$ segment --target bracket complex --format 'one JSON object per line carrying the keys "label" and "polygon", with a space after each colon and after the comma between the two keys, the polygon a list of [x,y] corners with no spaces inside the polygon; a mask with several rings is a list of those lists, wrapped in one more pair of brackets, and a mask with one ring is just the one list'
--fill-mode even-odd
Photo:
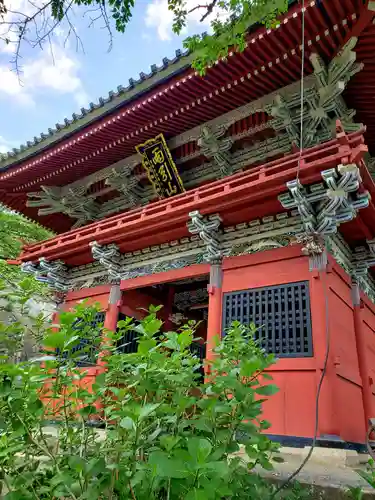
{"label": "bracket complex", "polygon": [[210,263],[216,263],[221,262],[222,254],[220,247],[220,232],[219,228],[222,221],[219,215],[217,214],[207,217],[202,216],[199,211],[194,211],[189,214],[191,219],[187,225],[191,234],[198,234],[200,238],[206,245],[206,250],[204,256],[205,260]]}
{"label": "bracket complex", "polygon": [[68,274],[68,269],[62,261],[49,261],[41,257],[40,262],[35,264],[31,262],[22,263],[21,270],[26,273],[34,275],[38,281],[46,282],[50,288],[58,292],[62,292],[64,293],[70,290],[70,282]]}
{"label": "bracket complex", "polygon": [[356,217],[358,210],[365,208],[369,205],[370,196],[368,192],[359,192],[361,180],[359,169],[355,164],[340,165],[335,169],[326,170],[321,173],[324,183],[314,185],[304,188],[298,179],[286,183],[290,193],[280,195],[279,200],[284,208],[289,210],[296,208],[300,215],[307,235],[317,235],[326,236],[336,233],[340,224],[352,220]]}

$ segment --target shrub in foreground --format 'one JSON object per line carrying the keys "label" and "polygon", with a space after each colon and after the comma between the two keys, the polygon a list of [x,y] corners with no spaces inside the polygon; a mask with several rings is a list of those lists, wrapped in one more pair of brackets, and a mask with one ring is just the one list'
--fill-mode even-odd
{"label": "shrub in foreground", "polygon": [[[209,368],[210,374],[203,383],[200,373],[200,362],[191,349],[195,333],[195,324],[189,323],[175,332],[161,333],[162,322],[157,318],[158,308],[152,308],[146,318],[137,326],[129,320],[119,322],[117,333],[104,332],[105,341],[100,350],[106,353],[100,360],[107,367],[89,380],[83,364],[92,358],[93,347],[99,352],[100,332],[89,325],[97,310],[80,305],[73,313],[61,313],[59,331],[45,331],[44,341],[47,351],[41,363],[10,364],[4,356],[0,368],[0,480],[6,500],[51,499],[169,500],[266,499],[271,497],[274,488],[253,470],[257,466],[272,470],[272,460],[278,460],[277,446],[262,433],[270,426],[261,417],[263,400],[277,391],[265,370],[275,361],[273,357],[265,354],[254,341],[254,329],[235,323],[215,349],[215,357]],[[117,348],[128,339],[130,329],[137,332],[138,348],[136,353],[124,354]],[[52,439],[46,427],[46,420],[57,419],[56,436]],[[289,499],[297,498],[291,490],[280,495]],[[239,452],[242,445],[248,458],[244,460]]]}

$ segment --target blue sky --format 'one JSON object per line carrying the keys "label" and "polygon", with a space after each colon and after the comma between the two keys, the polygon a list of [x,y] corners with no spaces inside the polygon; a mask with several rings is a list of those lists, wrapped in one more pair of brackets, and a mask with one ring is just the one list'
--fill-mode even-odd
{"label": "blue sky", "polygon": [[[125,34],[114,33],[112,50],[108,52],[108,34],[99,21],[95,26],[89,28],[90,20],[81,10],[75,12],[73,21],[85,50],[76,48],[76,39],[72,35],[64,45],[68,29],[66,25],[59,27],[50,44],[46,44],[43,49],[26,47],[22,48],[21,70],[21,83],[12,64],[14,45],[5,45],[0,39],[0,152],[4,152],[23,143],[51,127],[85,106],[91,101],[96,103],[100,96],[106,96],[109,90],[115,90],[118,85],[127,86],[129,77],[137,78],[141,71],[148,72],[151,64],[160,65],[163,57],[174,57],[175,50],[182,47],[182,42],[187,33],[179,38],[173,35],[171,29],[171,15],[168,10],[166,0],[138,0],[136,4],[132,20]],[[203,26],[198,23],[198,11],[192,14],[189,29],[193,32],[207,30],[207,24]],[[13,10],[21,10],[27,0],[11,0]],[[190,1],[194,6],[195,0]]]}

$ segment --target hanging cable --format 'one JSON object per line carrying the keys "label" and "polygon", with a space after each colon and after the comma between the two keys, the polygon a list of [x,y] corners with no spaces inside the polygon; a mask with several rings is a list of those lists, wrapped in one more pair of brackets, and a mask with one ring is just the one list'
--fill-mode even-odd
{"label": "hanging cable", "polygon": [[[315,404],[315,424],[313,440],[309,452],[299,467],[283,482],[271,496],[269,500],[272,500],[294,480],[302,470],[310,459],[316,446],[318,433],[319,419],[319,408],[320,396],[323,383],[326,374],[330,352],[331,340],[329,326],[329,308],[328,289],[326,271],[319,271],[319,279],[322,280],[323,286],[325,305],[325,327],[326,349],[323,368],[317,389]],[[323,275],[325,279],[321,279]]]}
{"label": "hanging cable", "polygon": [[304,107],[304,73],[305,51],[305,0],[301,0],[302,11],[301,18],[301,28],[302,32],[301,39],[301,68],[300,91],[300,128],[299,149],[299,153],[296,180],[297,178],[297,182],[299,178],[302,156],[303,146],[303,135],[304,129],[303,125]]}
{"label": "hanging cable", "polygon": [[[330,343],[331,345],[329,326],[329,307],[328,290],[326,272],[326,263],[323,271],[319,269],[319,277],[323,282],[325,306],[325,327],[326,349],[324,363],[320,379],[318,384],[315,402],[315,425],[313,438],[311,447],[307,455],[301,464],[275,491],[269,499],[272,500],[294,480],[306,465],[310,459],[317,443],[318,430],[319,426],[319,405],[322,386],[326,375],[330,351]],[[299,153],[296,179],[298,182],[300,173],[303,149],[304,119],[304,82],[305,44],[305,0],[301,0],[301,7],[302,11],[301,16],[301,69],[300,92],[300,124]],[[322,252],[325,252],[325,245],[323,244]]]}

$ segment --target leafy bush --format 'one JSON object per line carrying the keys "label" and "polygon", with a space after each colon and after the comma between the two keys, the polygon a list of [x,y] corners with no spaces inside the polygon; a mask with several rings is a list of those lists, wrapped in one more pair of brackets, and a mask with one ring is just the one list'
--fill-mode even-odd
{"label": "leafy bush", "polygon": [[[357,472],[368,484],[370,486],[375,489],[375,461],[371,458],[367,464],[366,470],[358,470]],[[348,489],[350,495],[353,500],[362,500],[364,497],[364,493],[361,487],[352,487]]]}
{"label": "leafy bush", "polygon": [[[80,305],[73,313],[61,313],[59,330],[47,329],[44,336],[45,354],[40,363],[30,362],[11,364],[5,358],[0,366],[0,478],[6,500],[51,499],[169,500],[268,499],[275,488],[254,471],[255,466],[272,469],[272,459],[278,460],[277,447],[262,432],[270,426],[261,417],[262,402],[277,391],[265,370],[274,362],[274,358],[263,353],[253,340],[254,329],[235,323],[215,349],[216,356],[203,384],[199,375],[200,361],[190,352],[196,325],[190,322],[177,332],[161,333],[162,322],[157,318],[158,308],[152,308],[146,318],[137,326],[129,320],[119,322],[118,333],[104,332],[104,343],[100,350],[98,331],[88,326],[97,310]],[[89,372],[95,369],[76,366],[93,347],[105,353],[90,381]],[[139,348],[135,354],[121,354],[117,348],[131,328],[137,331]],[[45,422],[52,419],[57,421],[55,437],[51,437]],[[280,496],[289,499],[297,498],[291,490]],[[249,459],[245,461],[239,453],[241,444]],[[77,317],[85,317],[83,322],[77,323]]]}

